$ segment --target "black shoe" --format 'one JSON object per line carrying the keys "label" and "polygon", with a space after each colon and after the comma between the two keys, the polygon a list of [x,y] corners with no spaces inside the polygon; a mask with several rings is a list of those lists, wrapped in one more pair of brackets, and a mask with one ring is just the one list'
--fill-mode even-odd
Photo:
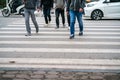
{"label": "black shoe", "polygon": [[63,28],[65,28],[65,24],[63,24]]}
{"label": "black shoe", "polygon": [[79,36],[82,36],[83,34],[83,32],[79,32]]}
{"label": "black shoe", "polygon": [[59,27],[55,27],[55,29],[59,29]]}
{"label": "black shoe", "polygon": [[70,35],[70,39],[74,39],[74,35]]}
{"label": "black shoe", "polygon": [[28,33],[24,36],[32,36],[30,35],[32,34]]}
{"label": "black shoe", "polygon": [[39,28],[36,28],[36,33],[40,32],[39,31]]}
{"label": "black shoe", "polygon": [[56,29],[60,28],[59,27],[58,24],[55,28]]}

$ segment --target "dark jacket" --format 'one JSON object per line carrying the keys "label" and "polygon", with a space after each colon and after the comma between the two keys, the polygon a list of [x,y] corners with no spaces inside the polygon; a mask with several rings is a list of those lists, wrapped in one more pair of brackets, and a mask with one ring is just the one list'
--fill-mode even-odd
{"label": "dark jacket", "polygon": [[53,2],[54,4],[53,0],[41,0],[41,2],[40,7],[45,9],[49,8],[53,8]]}
{"label": "dark jacket", "polygon": [[71,10],[78,11],[79,11],[80,8],[84,9],[85,5],[85,0],[67,0],[67,11]]}
{"label": "dark jacket", "polygon": [[39,8],[40,4],[40,1],[38,0],[23,0],[24,5],[25,3],[25,8],[28,9],[34,9]]}

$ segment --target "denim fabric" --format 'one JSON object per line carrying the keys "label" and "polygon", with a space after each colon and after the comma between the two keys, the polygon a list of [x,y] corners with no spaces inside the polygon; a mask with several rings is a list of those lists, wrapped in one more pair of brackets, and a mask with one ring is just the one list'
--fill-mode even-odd
{"label": "denim fabric", "polygon": [[49,8],[47,9],[43,9],[44,19],[45,17],[45,23],[48,24],[48,20],[50,22],[51,21],[51,17],[50,13],[51,9]]}
{"label": "denim fabric", "polygon": [[75,31],[75,26],[74,28],[76,19],[77,16],[77,20],[79,24],[79,32],[83,32],[83,27],[82,14],[81,12],[77,11],[70,10],[70,34],[73,35],[74,35]]}
{"label": "denim fabric", "polygon": [[63,26],[65,24],[65,20],[64,9],[57,8],[55,11],[56,17],[56,24],[58,28],[59,26],[59,17],[61,13],[62,21]]}
{"label": "denim fabric", "polygon": [[35,15],[34,16],[34,11],[36,10],[33,9],[25,9],[25,20],[26,28],[27,32],[31,34],[30,21],[29,20],[31,16],[32,21],[35,26],[36,30],[38,30],[38,26]]}

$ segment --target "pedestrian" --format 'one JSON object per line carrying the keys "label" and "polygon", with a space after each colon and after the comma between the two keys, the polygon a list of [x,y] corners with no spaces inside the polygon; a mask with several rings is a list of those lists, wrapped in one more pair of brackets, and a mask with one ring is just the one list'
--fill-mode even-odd
{"label": "pedestrian", "polygon": [[[70,28],[70,16],[69,12],[66,13],[67,17],[67,21],[68,25],[68,31]],[[69,0],[65,0],[66,2],[66,8],[67,8],[67,1]],[[66,10],[67,10],[67,9],[66,9]]]}
{"label": "pedestrian", "polygon": [[45,23],[45,26],[48,27],[48,25],[51,21],[51,13],[50,15],[51,10],[53,7],[53,5],[54,1],[52,0],[41,0],[40,8],[43,9],[43,13],[46,25]]}
{"label": "pedestrian", "polygon": [[59,16],[61,13],[62,23],[64,28],[65,26],[65,15],[64,11],[65,5],[65,0],[55,0],[55,6],[56,4],[55,9],[56,21],[56,29],[60,28],[59,27]]}
{"label": "pedestrian", "polygon": [[76,16],[79,24],[79,36],[83,35],[83,27],[82,14],[84,13],[85,1],[86,0],[68,0],[67,5],[67,13],[70,13],[70,39],[73,39],[74,37],[75,29],[74,25],[75,25]]}
{"label": "pedestrian", "polygon": [[36,33],[40,32],[39,31],[39,26],[38,26],[34,12],[36,9],[37,8],[38,10],[39,6],[39,2],[40,4],[39,0],[23,0],[23,2],[25,5],[25,21],[27,33],[25,36],[31,36],[31,31],[30,24],[29,20],[31,16],[31,18],[33,23],[36,29]]}

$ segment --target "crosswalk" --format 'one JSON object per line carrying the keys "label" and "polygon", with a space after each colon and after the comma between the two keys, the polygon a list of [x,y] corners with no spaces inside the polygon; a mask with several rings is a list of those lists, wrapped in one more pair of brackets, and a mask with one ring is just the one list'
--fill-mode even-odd
{"label": "crosswalk", "polygon": [[[33,24],[31,24],[32,30],[32,36],[28,37],[24,36],[26,32],[25,27],[24,20],[22,19],[18,19],[22,21],[16,21],[12,22],[5,27],[1,27],[0,30],[0,67],[8,67],[6,66],[13,67],[21,67],[30,67],[29,65],[31,65],[31,67],[45,68],[68,68],[75,69],[73,68],[82,69],[103,69],[101,70],[107,69],[120,70],[120,43],[120,26],[118,25],[109,25],[111,26],[104,25],[92,25],[92,23],[94,24],[94,21],[89,23],[88,21],[84,21],[84,26],[85,24],[84,31],[84,35],[79,37],[78,32],[78,24],[76,24],[76,26],[75,39],[71,40],[69,38],[69,30],[66,28],[55,29],[55,24],[53,21],[49,26],[49,27],[43,27],[44,21],[39,21],[40,31],[37,35],[35,32],[35,29]],[[10,64],[10,61],[15,61],[16,64]],[[99,24],[99,20],[97,24]],[[30,63],[28,62],[31,61]]]}

